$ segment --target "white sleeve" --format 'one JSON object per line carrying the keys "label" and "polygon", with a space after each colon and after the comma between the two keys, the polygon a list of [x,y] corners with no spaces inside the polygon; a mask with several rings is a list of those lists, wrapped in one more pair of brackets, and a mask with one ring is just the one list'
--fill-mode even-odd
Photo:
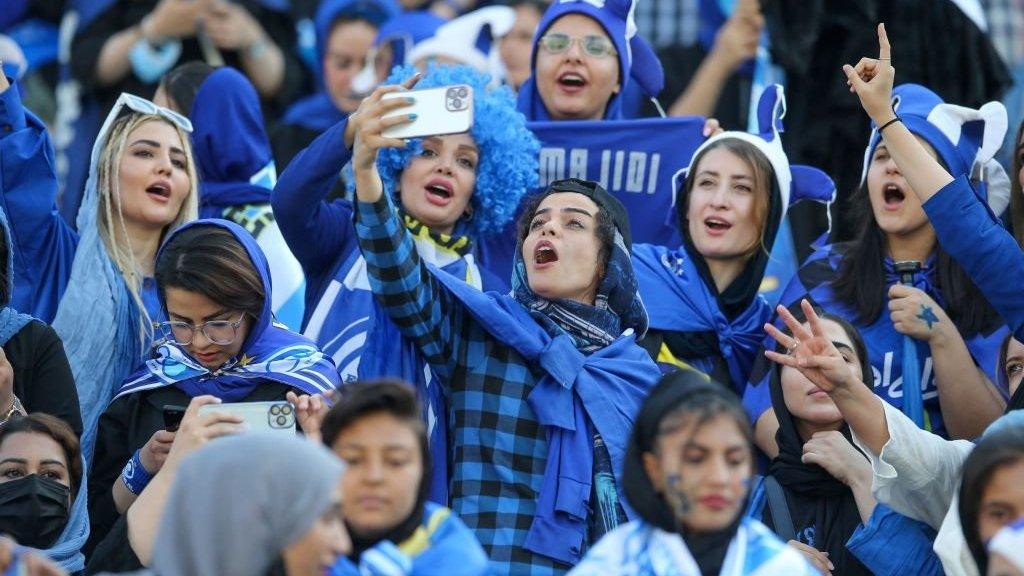
{"label": "white sleeve", "polygon": [[899,513],[926,523],[937,530],[941,525],[956,492],[963,462],[974,447],[973,443],[963,440],[949,441],[919,428],[896,408],[876,397],[875,400],[882,403],[890,439],[877,456],[853,435],[854,442],[870,459],[873,473],[872,490],[876,498]]}

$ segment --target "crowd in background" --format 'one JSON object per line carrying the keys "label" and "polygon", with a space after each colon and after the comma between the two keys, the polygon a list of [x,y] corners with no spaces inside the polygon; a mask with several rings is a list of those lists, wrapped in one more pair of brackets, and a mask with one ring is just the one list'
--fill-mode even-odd
{"label": "crowd in background", "polygon": [[[0,574],[310,575],[775,575],[1024,575],[1024,296],[1016,282],[1024,273],[1024,0],[508,0],[4,0],[0,17]],[[468,130],[397,136],[431,114],[429,90],[451,88],[472,103]],[[253,432],[242,408],[271,407],[292,422],[285,430]]]}

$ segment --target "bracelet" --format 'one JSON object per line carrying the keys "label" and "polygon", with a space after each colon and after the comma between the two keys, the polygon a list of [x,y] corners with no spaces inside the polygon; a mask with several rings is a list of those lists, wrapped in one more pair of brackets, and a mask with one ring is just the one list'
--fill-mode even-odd
{"label": "bracelet", "polygon": [[153,477],[144,467],[141,460],[141,449],[135,452],[124,468],[121,475],[121,479],[126,488],[133,494],[137,496],[144,490]]}
{"label": "bracelet", "polygon": [[882,131],[889,126],[897,122],[902,122],[902,120],[899,116],[895,116],[894,118],[887,122],[878,129],[878,133],[881,134]]}
{"label": "bracelet", "polygon": [[10,407],[4,414],[2,420],[0,420],[0,425],[6,424],[15,414],[23,415],[27,415],[27,413],[17,396],[12,394],[12,401]]}

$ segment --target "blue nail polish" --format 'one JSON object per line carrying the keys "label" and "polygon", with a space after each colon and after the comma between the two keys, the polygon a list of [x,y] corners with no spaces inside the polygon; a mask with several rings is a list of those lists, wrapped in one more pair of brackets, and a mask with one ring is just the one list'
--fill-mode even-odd
{"label": "blue nail polish", "polygon": [[413,104],[416,102],[415,98],[411,97],[407,97],[406,100],[409,105]]}
{"label": "blue nail polish", "polygon": [[415,120],[418,116],[418,115],[414,113],[412,113],[408,115],[410,120]]}

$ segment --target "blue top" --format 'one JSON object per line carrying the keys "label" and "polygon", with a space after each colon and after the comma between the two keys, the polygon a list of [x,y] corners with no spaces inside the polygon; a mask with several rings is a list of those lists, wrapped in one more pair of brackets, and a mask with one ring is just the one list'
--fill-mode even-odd
{"label": "blue top", "polygon": [[1012,330],[1017,340],[1024,342],[1024,304],[1018,279],[1024,277],[1024,255],[1014,239],[971,187],[965,176],[961,176],[941,189],[923,205],[942,247],[967,273]]}
{"label": "blue top", "polygon": [[400,574],[406,576],[430,576],[440,574],[448,576],[484,576],[488,570],[487,557],[483,549],[472,533],[461,520],[448,509],[431,503],[427,503],[422,523],[408,539],[396,545],[389,541],[383,541],[363,553],[357,566],[347,557],[341,557],[329,572],[329,576],[359,576],[363,574]]}
{"label": "blue top", "polygon": [[586,356],[576,350],[568,334],[550,335],[520,303],[506,295],[480,292],[422,262],[384,195],[377,204],[357,203],[357,231],[373,289],[389,315],[407,337],[412,338],[441,381],[448,403],[452,458],[450,500],[453,508],[474,532],[490,555],[492,569],[500,573],[559,574],[580,560],[586,544],[594,459],[593,433],[602,436],[616,472],[620,471],[635,410],[661,373],[628,331],[608,346]]}
{"label": "blue top", "polygon": [[[867,524],[859,524],[846,543],[846,548],[866,567],[878,576],[900,576],[905,574],[930,575],[944,575],[940,561],[932,548],[936,532],[925,524],[902,515],[881,503],[877,503]],[[767,499],[763,476],[758,476],[752,489],[746,516],[759,520],[763,518],[767,505]],[[797,539],[806,545],[815,546],[813,526],[807,527],[796,526]]]}
{"label": "blue top", "polygon": [[[895,330],[886,308],[870,326],[856,323],[854,310],[836,298],[831,285],[843,255],[843,247],[839,245],[828,245],[819,249],[808,258],[782,294],[780,304],[790,306],[806,297],[827,311],[849,320],[860,332],[866,344],[873,375],[865,375],[865,380],[877,395],[893,406],[903,408],[902,365],[904,336]],[[941,412],[934,374],[930,347],[925,342],[915,341],[921,372],[920,379],[925,412],[926,429],[945,437],[946,431]],[[997,381],[995,374],[999,347],[1007,332],[1006,327],[998,327],[988,334],[979,333],[965,342],[975,361],[993,382]],[[753,422],[771,406],[767,372],[759,375],[756,369],[744,393],[744,405]],[[924,291],[942,307],[944,300],[935,280],[935,258],[931,257],[924,263],[923,270],[915,276],[914,286]],[[973,239],[977,232],[972,230],[957,237],[961,246],[956,247],[967,259],[984,260],[991,254]],[[899,282],[891,258],[885,257],[884,263],[888,287]],[[947,250],[954,248],[951,241],[942,245]],[[1002,277],[1008,277],[1003,269]],[[775,346],[771,340],[767,345]]]}

